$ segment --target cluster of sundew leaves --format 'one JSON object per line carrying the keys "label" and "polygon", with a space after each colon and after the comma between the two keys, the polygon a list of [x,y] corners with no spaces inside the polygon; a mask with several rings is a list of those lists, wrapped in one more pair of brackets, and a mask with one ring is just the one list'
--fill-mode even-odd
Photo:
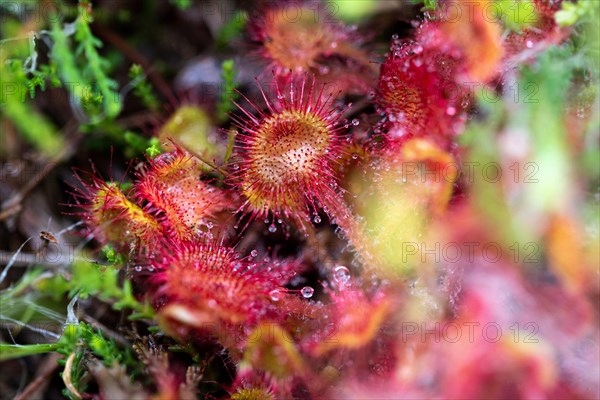
{"label": "cluster of sundew leaves", "polygon": [[[151,266],[160,272],[159,286],[158,293],[162,290],[172,294],[160,300],[186,306],[186,308],[170,308],[162,321],[164,329],[184,342],[190,339],[186,335],[196,328],[203,328],[198,322],[202,320],[204,311],[228,316],[233,322],[239,322],[238,305],[229,298],[210,298],[207,292],[203,292],[205,283],[211,283],[206,286],[219,286],[215,292],[222,290],[228,293],[235,293],[241,297],[232,296],[238,301],[245,300],[253,301],[258,298],[270,306],[275,305],[286,313],[297,312],[301,317],[297,320],[291,318],[282,322],[278,321],[273,329],[266,320],[254,326],[249,336],[256,335],[260,337],[270,331],[268,339],[249,343],[243,348],[244,354],[239,364],[238,385],[238,392],[233,394],[232,398],[248,398],[252,396],[260,398],[271,398],[276,395],[289,394],[290,377],[306,379],[312,379],[311,375],[307,370],[305,357],[318,357],[338,351],[342,354],[357,349],[373,350],[375,345],[384,347],[390,338],[380,336],[379,329],[390,314],[391,304],[397,301],[382,291],[375,290],[376,294],[366,293],[360,284],[348,283],[347,269],[338,267],[332,279],[340,285],[334,284],[328,295],[331,301],[330,306],[323,308],[321,304],[311,311],[305,304],[299,304],[281,295],[289,293],[283,288],[279,289],[280,282],[248,294],[244,291],[260,285],[246,283],[236,271],[250,271],[250,280],[257,279],[259,284],[265,284],[269,279],[269,269],[258,269],[246,260],[240,261],[232,256],[233,249],[221,246],[213,247],[209,246],[192,247],[192,252],[184,246],[180,248],[173,261],[166,256],[158,263],[150,262]],[[140,197],[138,189],[138,197],[123,193],[115,183],[101,183],[95,199],[91,201],[92,207],[88,212],[98,218],[90,224],[95,225],[97,237],[101,238],[100,230],[115,229],[108,236],[104,235],[103,241],[111,242],[120,249],[120,255],[111,252],[110,258],[114,260],[130,258],[132,254],[124,249],[131,249],[130,243],[140,244],[140,239],[150,246],[151,242],[144,230],[152,219],[140,221],[137,217],[146,213],[144,218],[148,217],[161,220],[161,224],[169,226],[167,234],[180,240],[184,237],[189,240],[189,232],[193,232],[194,222],[185,217],[185,213],[181,214],[181,205],[177,205],[178,195],[191,188],[183,181],[189,180],[195,184],[201,181],[195,176],[186,176],[182,181],[176,178],[172,180],[167,176],[160,182],[150,182],[151,188],[144,188],[144,179],[151,175],[142,175],[137,183],[149,202],[136,205]],[[301,166],[314,155],[324,155],[313,148],[310,153],[295,153],[297,147],[302,148],[310,142],[305,136],[311,136],[302,129],[295,131],[298,125],[307,121],[314,123],[306,108],[311,108],[313,98],[296,97],[292,94],[290,98],[291,106],[278,98],[268,105],[270,114],[260,114],[260,122],[256,117],[246,113],[250,121],[238,125],[241,130],[245,129],[247,136],[258,136],[262,133],[260,129],[271,130],[276,133],[273,143],[280,143],[277,139],[281,133],[267,123],[266,128],[263,124],[271,118],[277,123],[283,121],[284,125],[290,122],[287,128],[292,132],[300,132],[300,139],[292,137],[289,143],[285,143],[280,147],[269,148],[259,146],[258,150],[269,151],[267,159],[287,157],[291,149],[290,164],[291,169]],[[289,168],[279,171],[274,167],[269,169],[269,165],[255,165],[245,162],[232,164],[237,165],[238,171],[249,170],[268,184],[286,182],[282,193],[275,192],[280,188],[265,188],[265,184],[260,182],[258,193],[248,194],[248,187],[257,185],[255,181],[248,185],[241,184],[241,194],[245,196],[260,217],[265,217],[282,205],[287,208],[287,212],[275,213],[275,217],[283,215],[297,214],[302,216],[300,220],[306,220],[304,206],[300,207],[300,203],[306,203],[306,198],[291,199],[289,194],[297,190],[288,187],[303,180],[290,178],[293,182],[285,181],[289,176]],[[394,154],[389,154],[391,164],[413,161],[443,165],[449,163],[443,148],[448,143],[429,142],[428,132],[418,132],[423,128],[418,126],[414,135],[419,138],[406,142],[401,142],[398,147],[390,146],[391,149],[398,150],[402,158],[398,159]],[[286,324],[306,329],[300,321],[307,318],[315,318],[315,313],[322,313],[332,320],[339,323],[335,328],[340,330],[337,342],[307,340],[301,334],[297,342],[290,344]],[[121,299],[121,306],[125,305],[135,310],[140,307],[132,297],[130,285],[127,280],[123,289],[119,289],[114,268],[107,273],[108,278],[97,276],[100,287],[94,287],[91,281],[80,282],[76,279],[63,282],[64,287],[68,287],[72,284],[76,287],[85,288],[91,285],[92,289],[88,289],[88,293],[97,295],[106,302],[112,298]],[[565,70],[553,71],[550,65],[557,64],[557,60],[564,61],[565,57],[552,54],[541,60],[541,71],[529,70],[523,72],[524,82],[537,82],[545,91],[547,100],[562,98],[555,87],[557,82],[563,83],[567,82]],[[84,329],[75,335],[86,343],[90,350],[105,359],[123,363],[123,360],[111,359],[106,353],[118,354],[118,350],[84,325]],[[433,192],[434,196],[443,198],[441,205],[431,207],[443,214],[448,201],[447,186],[440,191],[425,189],[422,193],[415,189],[412,194],[406,191],[401,191],[400,196],[412,195],[418,198],[422,196],[430,197]],[[563,171],[567,162],[560,150],[564,142],[550,140],[554,150],[552,163],[558,165]],[[317,380],[335,386],[336,379],[331,377],[330,366],[337,373],[343,368],[335,369],[335,362],[331,362],[321,372]],[[544,198],[550,192],[550,199],[556,199],[565,189],[550,184],[550,181],[545,181]],[[245,155],[252,150],[252,139],[242,139],[238,155]],[[396,110],[390,109],[383,101],[380,105],[390,121],[397,118]],[[543,121],[533,118],[539,114],[535,105],[523,112],[531,117],[534,125]],[[567,272],[562,271],[572,286],[577,288],[583,284]],[[324,205],[334,213],[341,208],[327,206],[327,199],[320,198],[312,208]],[[471,138],[475,144],[473,131],[478,132],[480,137],[485,137],[485,128],[472,130],[465,138],[465,143]],[[426,103],[419,100],[416,105],[401,104],[402,107],[412,107],[418,114]],[[485,211],[493,218],[499,217],[498,208],[488,207]],[[389,96],[393,99],[400,99],[402,104],[407,97],[401,93]],[[489,187],[481,190],[475,190],[476,195],[484,196],[487,190],[495,190]],[[173,197],[162,198],[160,194],[170,193],[171,187],[175,188]],[[167,245],[164,250],[171,257],[175,246]],[[215,272],[211,268],[228,275],[207,276],[209,272]],[[382,167],[378,163],[374,168],[379,175],[388,165]],[[559,207],[552,200],[543,206],[553,208]],[[435,10],[435,3],[429,1],[425,6],[431,10]],[[317,197],[318,190],[314,189],[307,201]],[[556,115],[560,115],[561,109],[560,103],[555,103]],[[489,144],[479,146],[474,144],[474,149],[486,150]],[[66,354],[73,354],[72,347],[65,345]],[[310,332],[329,335],[332,331],[321,332],[317,329]],[[318,383],[310,388],[316,391],[323,389]],[[383,357],[378,360],[382,362],[395,362],[387,358]],[[541,201],[537,193],[530,196],[536,201]],[[383,196],[389,196],[391,191],[382,189]],[[555,139],[562,134],[556,130],[552,135]],[[466,64],[467,74],[472,66],[469,60]],[[525,357],[532,355],[526,351],[518,354]],[[317,117],[321,118],[321,122],[328,119],[316,112]],[[174,153],[167,153],[164,159],[172,158]],[[463,44],[458,33],[458,48]],[[398,390],[403,389],[403,383],[393,389]],[[154,189],[158,191],[152,196],[147,195]],[[261,168],[265,169],[264,174],[253,170],[257,170]],[[303,187],[300,192],[306,192],[311,188]],[[512,238],[514,233],[501,232]],[[283,369],[281,360],[290,367]],[[120,226],[118,221],[125,222],[126,227]],[[61,286],[59,278],[53,285]],[[118,202],[112,202],[111,192]],[[180,324],[188,327],[183,330],[179,329]],[[101,96],[94,100],[100,105]],[[79,269],[77,262],[74,266],[74,272]],[[193,210],[192,214],[197,214],[203,211]],[[237,345],[228,343],[232,350]],[[308,174],[317,172],[308,168]],[[499,128],[491,126],[487,129],[496,130]],[[551,105],[543,102],[539,107]],[[448,108],[445,104],[442,110],[447,112]],[[160,169],[161,158],[156,163]],[[277,193],[274,197],[269,197],[272,192]],[[161,306],[157,306],[158,310],[166,310]],[[173,264],[182,264],[174,269]],[[76,355],[81,362],[81,353]],[[550,79],[546,75],[552,75],[555,79]],[[87,290],[83,290],[80,294],[85,295]],[[352,393],[351,387],[345,394]],[[268,371],[265,377],[261,371]],[[73,391],[68,391],[69,396],[73,395]],[[539,160],[543,164],[549,160]],[[215,262],[224,258],[225,262]],[[131,239],[124,243],[123,238]],[[275,320],[281,317],[268,317]],[[302,106],[293,105],[295,101]],[[480,78],[486,75],[476,74]],[[326,133],[335,135],[335,131]],[[419,212],[428,213],[428,211],[419,210]],[[175,157],[182,153],[175,152]],[[385,184],[378,187],[385,189]],[[381,248],[374,247],[381,253]],[[64,331],[71,331],[71,326]],[[416,97],[407,96],[409,100]],[[54,347],[45,350],[59,349]],[[357,382],[349,382],[356,386]],[[571,65],[566,68],[576,68]],[[485,104],[480,105],[485,110]],[[558,119],[555,124],[561,124]],[[312,132],[321,130],[315,128]],[[384,258],[384,264],[389,261]],[[114,306],[119,308],[119,302]],[[361,393],[359,388],[355,393]],[[88,47],[89,52],[94,49]],[[329,128],[333,131],[333,124]],[[402,200],[398,205],[402,207]],[[138,225],[131,225],[132,221]],[[393,252],[389,258],[393,259]],[[222,254],[229,254],[225,258]],[[273,168],[277,173],[272,173]],[[538,146],[544,146],[541,142]],[[385,221],[379,221],[385,225]],[[163,278],[166,282],[160,282]],[[189,293],[189,299],[185,298]]]}

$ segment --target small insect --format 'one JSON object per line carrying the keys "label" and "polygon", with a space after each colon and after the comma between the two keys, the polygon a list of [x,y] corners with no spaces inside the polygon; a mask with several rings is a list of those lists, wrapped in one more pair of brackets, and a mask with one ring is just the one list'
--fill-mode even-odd
{"label": "small insect", "polygon": [[48,250],[50,244],[58,244],[58,241],[56,237],[52,232],[43,230],[39,232],[39,237],[42,241],[42,242],[36,253],[38,256],[42,254],[46,251]]}
{"label": "small insect", "polygon": [[[41,230],[39,233],[39,237],[42,241],[42,242],[36,253],[39,255],[46,251],[51,243],[54,244],[58,244],[58,240],[55,234],[49,230],[51,222],[50,218],[46,230]],[[60,236],[60,232],[56,235]]]}
{"label": "small insect", "polygon": [[46,247],[49,243],[58,243],[58,241],[54,235],[54,234],[48,231],[40,231],[39,236],[44,242]]}
{"label": "small insect", "polygon": [[41,240],[41,244],[35,253],[39,256],[46,252],[51,244],[56,244],[60,248],[59,242],[58,238],[63,234],[70,231],[83,223],[80,221],[65,228],[55,233],[54,233],[49,230],[51,221],[49,221],[46,230],[40,230],[38,236]]}

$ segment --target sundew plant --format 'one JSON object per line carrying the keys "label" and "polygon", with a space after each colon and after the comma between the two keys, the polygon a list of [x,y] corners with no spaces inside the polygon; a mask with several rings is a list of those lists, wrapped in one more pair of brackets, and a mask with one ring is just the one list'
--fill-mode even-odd
{"label": "sundew plant", "polygon": [[447,399],[598,399],[600,395],[600,2],[592,0],[525,0],[127,1],[102,0],[0,1],[0,398],[5,399]]}

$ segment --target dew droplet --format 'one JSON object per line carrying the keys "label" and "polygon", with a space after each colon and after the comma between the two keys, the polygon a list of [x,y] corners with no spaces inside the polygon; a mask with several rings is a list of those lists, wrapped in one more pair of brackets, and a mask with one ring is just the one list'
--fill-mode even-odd
{"label": "dew droplet", "polygon": [[337,266],[334,270],[334,272],[333,277],[336,282],[341,283],[347,283],[350,278],[350,273],[347,267],[343,266]]}
{"label": "dew droplet", "polygon": [[321,220],[320,216],[316,215],[315,215],[313,219],[314,222],[318,224],[319,222],[320,224]]}
{"label": "dew droplet", "polygon": [[309,286],[306,286],[301,289],[301,293],[304,298],[308,298],[307,299],[312,297],[314,293],[314,289],[313,288]]}
{"label": "dew droplet", "polygon": [[271,300],[276,301],[278,301],[280,298],[280,292],[278,289],[274,289],[269,292],[269,297],[270,295]]}
{"label": "dew droplet", "polygon": [[269,227],[268,230],[269,232],[274,233],[277,231],[277,228],[273,222]]}
{"label": "dew droplet", "polygon": [[529,40],[527,41],[526,42],[526,47],[528,48],[532,48],[534,44],[533,41]]}
{"label": "dew droplet", "polygon": [[351,125],[358,126],[360,122],[359,120],[355,118],[356,119],[352,119],[351,123],[353,124]]}
{"label": "dew droplet", "polygon": [[141,272],[142,270],[142,266],[138,265],[136,266],[134,267],[136,268],[134,268],[136,272]]}
{"label": "dew droplet", "polygon": [[398,34],[393,34],[392,37],[393,40],[397,40],[399,38]]}
{"label": "dew droplet", "polygon": [[256,257],[258,256],[258,252],[255,248],[254,250],[252,250],[250,254],[251,254],[252,257]]}
{"label": "dew droplet", "polygon": [[320,66],[319,69],[318,68],[320,74],[325,75],[329,73],[329,67],[325,66]]}

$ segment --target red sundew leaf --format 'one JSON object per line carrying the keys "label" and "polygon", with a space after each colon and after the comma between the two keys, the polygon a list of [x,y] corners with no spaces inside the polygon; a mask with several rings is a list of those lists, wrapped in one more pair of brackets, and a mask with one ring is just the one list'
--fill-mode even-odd
{"label": "red sundew leaf", "polygon": [[331,42],[344,38],[343,33],[332,30],[331,26],[324,24],[316,18],[312,18],[310,10],[300,8],[298,18],[292,21],[286,13],[290,10],[285,6],[267,9],[264,14],[250,23],[250,31],[252,39],[262,44],[261,55],[272,62],[278,75],[287,71],[304,72],[316,65],[316,59],[324,53],[332,51]]}
{"label": "red sundew leaf", "polygon": [[390,54],[382,65],[378,91],[380,95],[377,99],[380,106],[387,114],[392,116],[392,120],[399,119],[405,119],[407,132],[419,132],[424,129],[431,99],[441,99],[441,93],[436,90],[440,87],[437,76],[428,71],[428,67],[419,56],[423,47],[416,43],[405,43],[399,44],[393,43]]}
{"label": "red sundew leaf", "polygon": [[320,83],[333,83],[338,90],[345,92],[365,93],[370,89],[374,72],[373,66],[367,55],[359,46],[361,41],[355,31],[336,22],[330,17],[325,5],[314,3],[284,2],[271,7],[267,7],[249,22],[249,32],[251,39],[260,45],[259,55],[270,63],[265,71],[273,71],[282,84],[288,84],[296,77],[307,72],[315,73]]}
{"label": "red sundew leaf", "polygon": [[534,56],[542,52],[550,46],[559,44],[567,38],[569,30],[568,28],[561,28],[556,25],[553,18],[542,16],[533,27],[525,28],[520,32],[512,32],[508,34],[503,44],[505,51],[504,59],[505,69],[509,70],[517,64],[532,60]]}
{"label": "red sundew leaf", "polygon": [[[275,218],[281,223],[284,219],[292,222],[306,231],[306,224],[318,223],[317,210],[322,209],[330,218],[332,223],[337,224],[364,259],[373,259],[366,245],[362,228],[342,196],[343,191],[338,185],[338,172],[336,165],[340,165],[344,152],[342,132],[349,125],[340,125],[340,111],[333,106],[334,93],[324,94],[324,86],[315,90],[316,79],[312,76],[312,82],[307,82],[307,74],[301,82],[293,81],[287,89],[289,96],[283,94],[279,86],[275,84],[277,97],[270,101],[260,87],[268,111],[262,110],[247,99],[251,106],[258,112],[258,116],[239,106],[245,118],[234,118],[234,122],[241,131],[238,136],[239,142],[235,150],[237,160],[233,164],[232,184],[238,188],[247,201],[237,210],[250,215],[249,222],[256,218],[266,219]],[[276,228],[273,221],[270,227]]]}
{"label": "red sundew leaf", "polygon": [[[273,400],[279,398],[293,398],[292,392],[294,388],[295,375],[279,378],[266,370],[255,368],[251,362],[252,361],[260,363],[261,354],[246,354],[246,361],[239,363],[233,387],[227,391],[232,394],[232,399],[244,400],[249,398],[260,400]],[[266,344],[260,345],[255,345],[255,348],[262,347],[273,347],[275,339],[271,333],[267,330],[264,337],[260,336]],[[258,337],[258,329],[255,337]],[[256,396],[254,397],[243,397],[245,396]]]}
{"label": "red sundew leaf", "polygon": [[137,197],[147,202],[145,209],[155,215],[168,232],[175,238],[179,240],[190,240],[197,236],[199,227],[214,221],[217,214],[221,212],[232,208],[235,204],[232,197],[227,195],[225,191],[200,180],[200,162],[180,149],[169,153],[165,153],[150,161],[149,165],[144,173],[140,174],[135,185]]}
{"label": "red sundew leaf", "polygon": [[249,399],[258,400],[274,400],[275,398],[271,389],[260,386],[256,386],[244,385],[244,386],[234,389],[235,390],[231,395],[231,400],[245,400]]}
{"label": "red sundew leaf", "polygon": [[[266,218],[271,211],[277,218],[291,219],[303,226],[309,218],[311,209],[315,211],[317,202],[326,205],[331,204],[338,195],[334,189],[337,185],[334,165],[341,153],[341,130],[344,128],[339,125],[339,112],[332,106],[333,98],[331,94],[325,95],[322,88],[315,92],[315,78],[308,84],[305,77],[299,85],[295,83],[288,87],[289,95],[285,96],[276,84],[277,98],[273,100],[266,99],[268,111],[264,114],[261,110],[257,118],[247,110],[241,109],[247,118],[237,120],[236,124],[240,130],[240,144],[235,148],[238,161],[234,163],[233,184],[237,186],[247,199],[241,210],[249,211],[253,217]],[[312,97],[314,93],[318,93],[315,101]],[[257,110],[257,106],[250,104]]]}
{"label": "red sundew leaf", "polygon": [[395,39],[388,56],[381,67],[378,89],[377,103],[386,116],[386,121],[381,127],[388,132],[387,139],[391,144],[400,143],[413,136],[434,138],[446,147],[464,121],[464,107],[462,106],[465,94],[463,88],[453,81],[453,71],[448,71],[447,67],[440,68],[436,52],[427,50],[419,42],[401,42]]}
{"label": "red sundew leaf", "polygon": [[162,241],[164,233],[162,228],[156,219],[127,197],[121,190],[119,184],[107,182],[92,174],[90,183],[85,182],[77,175],[77,179],[83,184],[84,191],[75,193],[79,203],[84,210],[81,214],[94,237],[103,244],[112,244],[120,251],[126,253],[132,250],[140,250],[147,253]]}
{"label": "red sundew leaf", "polygon": [[166,327],[178,337],[178,326],[183,333],[192,330],[206,330],[233,346],[242,344],[241,339],[234,343],[227,336],[236,326],[250,327],[263,320],[274,321],[282,320],[287,316],[286,301],[288,294],[281,284],[286,282],[295,274],[294,263],[288,264],[275,263],[265,264],[256,264],[247,259],[239,258],[233,249],[209,243],[204,244],[195,242],[178,244],[156,257],[157,261],[152,264],[158,271],[151,280],[151,285],[155,287],[154,298],[162,304],[157,307]]}

